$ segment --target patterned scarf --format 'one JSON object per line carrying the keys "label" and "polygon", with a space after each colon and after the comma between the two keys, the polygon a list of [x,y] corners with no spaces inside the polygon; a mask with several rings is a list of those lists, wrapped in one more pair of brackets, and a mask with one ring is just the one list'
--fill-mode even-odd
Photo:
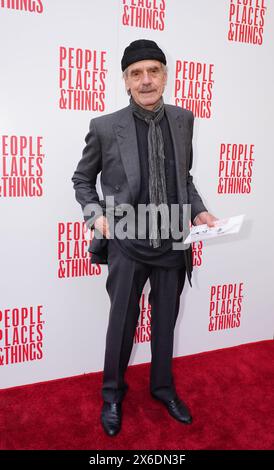
{"label": "patterned scarf", "polygon": [[157,206],[160,204],[167,204],[167,196],[165,172],[165,166],[164,143],[161,128],[159,124],[164,115],[164,103],[162,97],[158,107],[152,111],[144,109],[135,102],[131,96],[130,103],[133,114],[138,118],[145,121],[149,125],[148,134],[148,152],[149,174],[149,196],[150,204],[152,204],[150,211],[151,218],[150,243],[154,248],[161,246],[161,240],[157,220],[158,215],[157,210]]}

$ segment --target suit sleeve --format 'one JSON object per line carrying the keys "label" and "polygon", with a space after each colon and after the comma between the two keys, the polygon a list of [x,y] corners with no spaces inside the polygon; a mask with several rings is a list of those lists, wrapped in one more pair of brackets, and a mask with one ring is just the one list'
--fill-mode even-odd
{"label": "suit sleeve", "polygon": [[207,210],[203,203],[202,199],[199,194],[193,182],[193,178],[190,172],[192,167],[193,159],[193,150],[192,139],[193,135],[194,117],[193,113],[191,111],[191,115],[189,119],[189,123],[191,135],[191,147],[190,160],[187,178],[187,183],[188,201],[191,206],[191,222],[193,223],[194,219],[199,213]]}
{"label": "suit sleeve", "polygon": [[99,196],[96,190],[96,186],[97,176],[100,172],[102,168],[102,156],[100,142],[93,119],[90,122],[89,131],[85,138],[86,145],[83,150],[82,156],[72,177],[73,187],[75,191],[75,196],[77,201],[81,206],[84,216],[85,221],[89,222],[88,225],[92,230],[95,219],[103,214],[99,200]]}

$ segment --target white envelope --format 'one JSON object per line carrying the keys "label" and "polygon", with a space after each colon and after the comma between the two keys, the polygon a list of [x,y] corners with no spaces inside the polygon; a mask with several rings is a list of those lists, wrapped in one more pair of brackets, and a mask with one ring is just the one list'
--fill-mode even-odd
{"label": "white envelope", "polygon": [[228,218],[222,219],[218,219],[215,223],[215,227],[208,227],[207,224],[204,224],[192,227],[188,236],[183,243],[185,244],[213,238],[218,237],[225,235],[231,234],[238,233],[242,225],[243,221],[245,215],[238,215],[240,216],[235,216]]}

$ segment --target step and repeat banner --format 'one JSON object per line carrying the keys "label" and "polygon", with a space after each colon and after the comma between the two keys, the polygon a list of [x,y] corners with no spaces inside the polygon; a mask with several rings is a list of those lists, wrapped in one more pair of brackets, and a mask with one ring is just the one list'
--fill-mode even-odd
{"label": "step and repeat banner", "polygon": [[[220,218],[245,214],[245,222],[240,234],[193,244],[193,289],[186,283],[182,296],[174,347],[174,357],[273,338],[274,324],[273,278],[272,205],[274,198],[273,182],[274,36],[274,0],[0,0],[0,252],[1,256],[0,299],[0,381],[3,388],[102,370],[110,301],[105,289],[107,265],[90,265],[88,249],[89,243],[81,209],[75,198],[71,179],[84,147],[90,119],[119,109],[128,105],[120,64],[124,49],[131,41],[143,38],[155,40],[167,55],[168,81],[164,96],[165,102],[192,110],[195,116],[193,143],[193,175],[195,183],[209,211]],[[150,362],[150,306],[148,301],[149,285],[147,281],[140,302],[140,313],[130,364]]]}

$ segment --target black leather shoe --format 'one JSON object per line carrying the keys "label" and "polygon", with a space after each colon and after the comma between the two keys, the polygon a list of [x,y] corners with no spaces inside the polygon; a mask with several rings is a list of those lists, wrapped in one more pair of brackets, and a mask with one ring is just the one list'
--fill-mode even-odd
{"label": "black leather shoe", "polygon": [[152,397],[160,401],[164,404],[168,411],[171,416],[184,424],[191,424],[192,422],[192,417],[185,403],[177,396],[172,400],[168,401],[164,401],[158,398],[154,395],[152,393]]}
{"label": "black leather shoe", "polygon": [[110,436],[112,436],[117,435],[121,428],[122,409],[121,404],[122,403],[112,403],[104,402],[103,405],[101,415],[101,422],[105,432]]}

